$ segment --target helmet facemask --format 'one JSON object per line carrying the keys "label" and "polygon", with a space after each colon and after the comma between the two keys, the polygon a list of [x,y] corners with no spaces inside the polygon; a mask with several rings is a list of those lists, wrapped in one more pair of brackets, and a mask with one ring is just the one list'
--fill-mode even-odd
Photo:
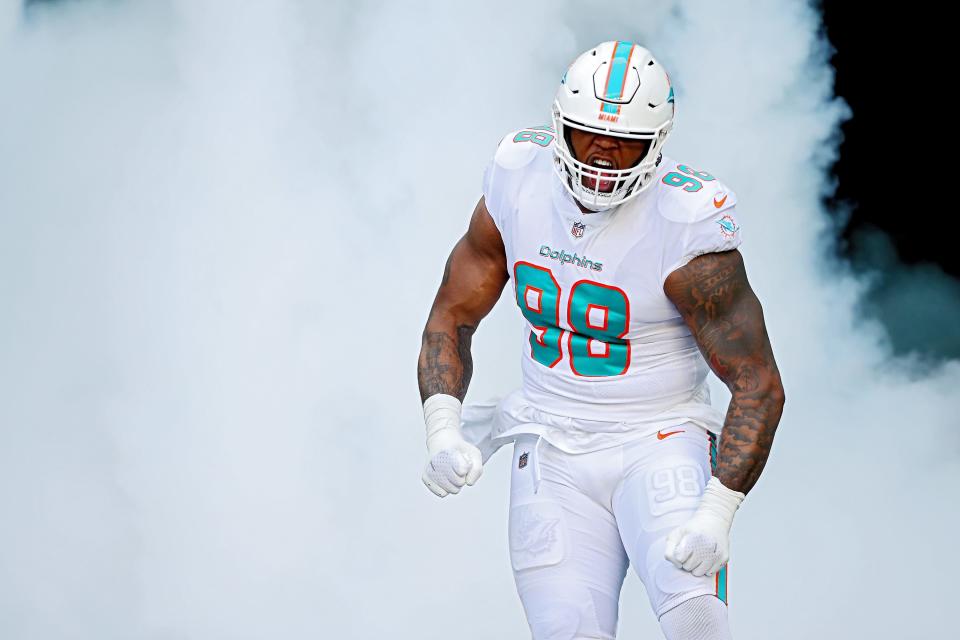
{"label": "helmet facemask", "polygon": [[[583,206],[593,211],[601,211],[615,207],[636,197],[653,183],[661,156],[661,150],[672,123],[668,123],[658,129],[644,132],[617,132],[590,127],[564,116],[558,105],[554,103],[553,114],[553,126],[557,134],[554,145],[555,157],[555,169],[568,192]],[[591,133],[625,138],[650,141],[646,151],[632,167],[617,169],[599,168],[576,159],[569,141],[569,131],[570,127]],[[610,192],[600,191],[601,182],[614,181],[614,187]],[[584,185],[584,178],[593,178],[594,188],[590,189]]]}

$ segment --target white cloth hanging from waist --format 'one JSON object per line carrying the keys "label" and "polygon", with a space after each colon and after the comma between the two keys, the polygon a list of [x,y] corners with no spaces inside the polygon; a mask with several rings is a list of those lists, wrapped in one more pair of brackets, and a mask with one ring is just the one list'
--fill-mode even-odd
{"label": "white cloth hanging from waist", "polygon": [[480,448],[485,463],[500,448],[520,434],[539,435],[556,447],[568,453],[585,453],[620,445],[675,425],[692,422],[714,433],[720,433],[723,415],[709,404],[709,394],[696,396],[689,402],[679,404],[665,410],[627,422],[594,421],[555,415],[541,411],[530,405],[523,396],[522,389],[518,389],[501,400],[492,400],[464,405],[462,416],[463,438]]}

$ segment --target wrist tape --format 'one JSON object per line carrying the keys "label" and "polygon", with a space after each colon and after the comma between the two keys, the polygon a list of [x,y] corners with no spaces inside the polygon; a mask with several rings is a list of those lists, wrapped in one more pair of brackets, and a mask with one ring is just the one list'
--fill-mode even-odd
{"label": "wrist tape", "polygon": [[745,497],[743,493],[726,488],[717,477],[711,477],[707,484],[699,506],[697,510],[717,517],[730,524],[737,510]]}
{"label": "wrist tape", "polygon": [[426,426],[426,437],[428,445],[432,436],[443,429],[454,428],[459,434],[460,428],[462,403],[456,397],[446,394],[436,394],[429,397],[423,404],[424,418]]}

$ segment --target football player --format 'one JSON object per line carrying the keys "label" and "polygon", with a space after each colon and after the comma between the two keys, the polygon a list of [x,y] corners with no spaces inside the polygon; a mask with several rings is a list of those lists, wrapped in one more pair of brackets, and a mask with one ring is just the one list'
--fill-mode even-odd
{"label": "football player", "polygon": [[[525,323],[521,359],[523,386],[500,403],[484,443],[487,454],[505,441],[514,441],[509,522],[510,555],[518,590],[534,640],[616,637],[619,593],[629,564],[639,574],[667,640],[729,639],[726,604],[726,567],[733,516],[766,464],[785,399],[758,299],[746,279],[735,193],[711,174],[662,154],[674,120],[675,100],[668,74],[647,49],[627,41],[604,42],[579,56],[564,74],[552,110],[552,125],[520,129],[503,138],[483,178],[483,192],[464,235],[452,250],[424,332],[417,372],[425,416],[428,458],[422,481],[440,498],[474,484],[481,474],[485,454],[462,431],[461,405],[472,374],[471,337],[509,281]],[[733,393],[725,417],[711,407],[706,378],[711,368]]]}

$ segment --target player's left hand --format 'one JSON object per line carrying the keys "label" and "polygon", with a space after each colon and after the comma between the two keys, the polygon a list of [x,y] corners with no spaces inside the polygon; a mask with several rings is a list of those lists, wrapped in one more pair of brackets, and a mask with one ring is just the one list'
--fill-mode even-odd
{"label": "player's left hand", "polygon": [[667,537],[665,552],[665,557],[678,568],[690,572],[695,576],[713,576],[729,559],[729,540],[733,517],[744,497],[743,493],[728,489],[716,477],[712,477],[707,486],[697,510],[688,522],[673,530]]}

